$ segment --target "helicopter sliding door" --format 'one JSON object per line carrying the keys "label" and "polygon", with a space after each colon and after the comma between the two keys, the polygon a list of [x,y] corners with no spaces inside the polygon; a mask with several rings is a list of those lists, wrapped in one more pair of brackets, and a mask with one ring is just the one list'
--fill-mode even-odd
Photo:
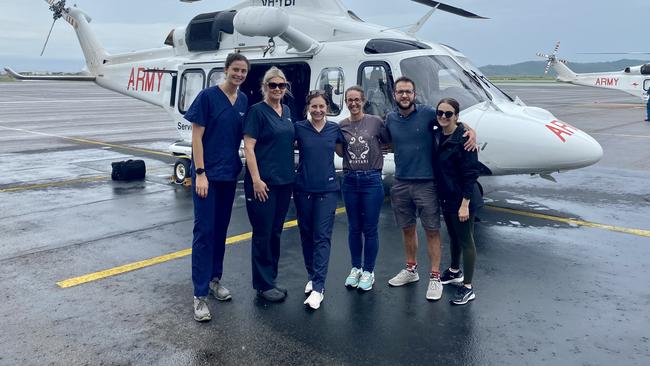
{"label": "helicopter sliding door", "polygon": [[240,90],[248,96],[249,106],[261,101],[263,97],[261,90],[261,86],[265,72],[274,65],[282,70],[288,80],[290,87],[285,96],[283,103],[287,105],[291,110],[293,122],[305,119],[305,99],[309,90],[311,70],[308,64],[304,62],[290,63],[261,63],[251,60],[251,66],[245,82],[241,85]]}
{"label": "helicopter sliding door", "polygon": [[376,61],[362,63],[358,70],[358,83],[364,90],[366,101],[364,108],[365,113],[376,115],[383,119],[387,113],[394,109],[393,86],[393,77],[390,67],[386,62]]}

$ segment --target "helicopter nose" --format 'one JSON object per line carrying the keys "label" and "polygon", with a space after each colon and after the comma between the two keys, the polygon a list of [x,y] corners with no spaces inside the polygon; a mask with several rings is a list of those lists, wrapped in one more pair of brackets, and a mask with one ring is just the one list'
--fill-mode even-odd
{"label": "helicopter nose", "polygon": [[[558,119],[546,110],[526,107],[525,110],[509,110],[505,112],[486,112],[476,129],[478,143],[481,148],[479,154],[479,159],[495,175],[549,173],[586,167],[598,162],[603,157],[603,150],[599,143],[586,133]],[[465,120],[470,121],[473,113],[468,113]]]}
{"label": "helicopter nose", "polygon": [[545,155],[551,165],[557,166],[559,170],[575,169],[589,166],[599,162],[603,155],[603,151],[600,145],[593,137],[573,126],[556,118],[549,112],[540,108],[528,107],[523,111],[531,118],[530,122],[536,124],[541,127],[540,134],[545,134],[544,140],[552,147]]}

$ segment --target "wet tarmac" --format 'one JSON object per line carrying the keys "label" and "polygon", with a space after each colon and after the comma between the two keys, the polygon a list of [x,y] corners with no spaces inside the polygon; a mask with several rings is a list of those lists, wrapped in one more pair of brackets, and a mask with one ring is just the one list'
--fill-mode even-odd
{"label": "wet tarmac", "polygon": [[[202,325],[192,319],[190,257],[193,213],[189,188],[168,183],[174,159],[165,152],[177,134],[164,113],[156,108],[87,83],[24,83],[0,83],[0,233],[0,364],[94,365],[99,364],[221,365],[236,364],[392,365],[401,364],[499,365],[649,365],[650,359],[650,291],[646,282],[650,275],[650,123],[644,122],[645,106],[622,93],[555,84],[506,84],[502,88],[530,104],[548,109],[561,119],[590,133],[605,149],[603,161],[589,168],[554,175],[558,183],[527,176],[481,178],[489,205],[481,212],[476,234],[478,257],[474,283],[477,299],[465,307],[453,307],[448,302],[454,289],[446,286],[442,301],[429,302],[425,299],[426,281],[399,288],[388,288],[387,281],[404,265],[401,239],[387,201],[380,216],[380,251],[376,271],[377,281],[372,291],[363,294],[342,286],[349,269],[345,212],[337,215],[324,303],[318,311],[307,311],[303,305],[306,276],[292,210],[283,237],[279,282],[290,290],[286,303],[268,304],[257,300],[250,284],[250,231],[241,188],[237,195],[229,232],[233,243],[227,247],[223,282],[234,293],[232,302],[210,302],[214,320]],[[124,183],[110,181],[110,161],[144,158],[149,172],[145,181]],[[420,249],[422,278],[427,264],[425,248]],[[443,265],[448,265],[448,245],[444,247]]]}

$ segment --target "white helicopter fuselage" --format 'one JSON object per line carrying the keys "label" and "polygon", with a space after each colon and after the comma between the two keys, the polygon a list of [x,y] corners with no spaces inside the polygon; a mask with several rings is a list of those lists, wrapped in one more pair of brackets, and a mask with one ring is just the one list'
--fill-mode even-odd
{"label": "white helicopter fuselage", "polygon": [[[293,95],[286,101],[293,111],[294,119],[303,117],[304,97],[310,89],[327,89],[330,94],[330,120],[339,121],[350,115],[343,101],[344,90],[353,85],[361,85],[365,90],[368,112],[383,116],[394,108],[392,84],[401,75],[415,80],[419,102],[433,106],[443,97],[455,97],[461,104],[460,120],[476,130],[480,161],[484,166],[483,174],[545,174],[588,166],[599,161],[603,153],[601,146],[586,133],[558,119],[546,110],[525,106],[520,100],[516,102],[492,84],[459,52],[447,46],[419,40],[410,34],[363,22],[345,8],[338,0],[329,1],[295,0],[279,1],[253,0],[235,6],[234,32],[220,32],[217,49],[194,52],[186,34],[192,24],[174,29],[163,48],[110,56],[101,48],[90,32],[87,15],[75,8],[68,9],[68,14],[78,23],[75,27],[91,73],[98,85],[161,107],[168,112],[181,139],[169,148],[177,155],[191,156],[191,123],[183,118],[184,113],[200,90],[217,84],[222,79],[225,57],[232,52],[241,52],[251,61],[251,70],[242,88],[252,102],[260,101],[259,89],[261,76],[270,66],[277,66],[284,70],[292,86]],[[384,174],[394,174],[393,156],[389,153],[385,157]],[[342,163],[338,158],[335,162],[340,169]]]}

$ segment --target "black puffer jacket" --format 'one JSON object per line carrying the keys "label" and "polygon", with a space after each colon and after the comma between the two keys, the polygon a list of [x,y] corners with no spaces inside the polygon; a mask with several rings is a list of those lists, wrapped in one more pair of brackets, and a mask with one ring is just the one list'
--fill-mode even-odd
{"label": "black puffer jacket", "polygon": [[478,153],[466,151],[463,147],[468,138],[463,136],[465,130],[459,125],[449,138],[444,143],[440,143],[444,137],[441,130],[435,134],[435,143],[434,169],[436,176],[436,181],[437,191],[443,211],[450,212],[457,212],[461,205],[463,198],[471,199],[469,207],[470,212],[475,212],[479,207],[483,206],[483,200],[478,185],[477,180],[480,170],[478,159]]}

